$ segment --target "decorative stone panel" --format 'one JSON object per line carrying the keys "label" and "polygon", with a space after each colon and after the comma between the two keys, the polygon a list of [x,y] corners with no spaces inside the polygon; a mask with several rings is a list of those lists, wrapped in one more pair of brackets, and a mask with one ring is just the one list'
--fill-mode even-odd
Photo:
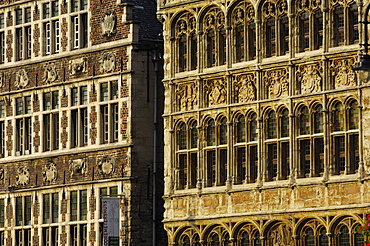
{"label": "decorative stone panel", "polygon": [[288,95],[289,84],[288,77],[289,79],[289,75],[287,69],[288,68],[282,68],[278,69],[274,69],[266,71],[263,74],[263,80],[265,85],[267,89],[267,94],[268,98],[278,98],[283,97]]}
{"label": "decorative stone panel", "polygon": [[330,69],[332,78],[333,84],[335,88],[340,88],[352,86],[356,86],[357,82],[357,78],[356,73],[352,70],[355,65],[356,60],[353,56],[349,58],[345,59],[338,59],[331,61]]}
{"label": "decorative stone panel", "polygon": [[17,185],[25,185],[29,184],[30,180],[30,177],[29,168],[25,166],[20,166],[22,167],[18,167],[17,171],[16,182]]}
{"label": "decorative stone panel", "polygon": [[28,74],[25,69],[20,69],[16,74],[16,76],[15,87],[19,88],[23,88],[27,86],[29,82],[29,78]]}
{"label": "decorative stone panel", "polygon": [[215,79],[205,80],[204,83],[204,91],[205,105],[208,106],[226,104],[227,98],[227,92],[225,80],[224,78],[217,78]]}
{"label": "decorative stone panel", "polygon": [[296,74],[297,78],[296,79],[297,83],[298,93],[303,94],[313,93],[321,91],[322,81],[322,66],[318,63],[311,63],[313,64],[309,64],[299,65]]}
{"label": "decorative stone panel", "polygon": [[192,83],[177,84],[176,87],[176,97],[177,107],[179,111],[184,111],[196,109],[198,105],[197,94],[198,96],[198,86],[196,82],[190,82]]}
{"label": "decorative stone panel", "polygon": [[250,74],[238,75],[234,77],[233,86],[233,97],[234,103],[236,103],[251,102],[256,100],[256,78],[255,74],[251,73]]}

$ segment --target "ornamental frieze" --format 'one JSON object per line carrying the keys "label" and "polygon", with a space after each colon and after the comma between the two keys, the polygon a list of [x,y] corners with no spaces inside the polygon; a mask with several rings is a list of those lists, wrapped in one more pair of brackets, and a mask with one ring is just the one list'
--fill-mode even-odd
{"label": "ornamental frieze", "polygon": [[233,92],[234,102],[237,103],[251,102],[256,100],[256,77],[252,72],[251,74],[241,75],[235,76],[233,83]]}
{"label": "ornamental frieze", "polygon": [[356,61],[354,57],[350,57],[352,58],[332,60],[334,61],[332,61],[330,66],[331,74],[335,88],[340,88],[352,86],[356,86],[357,82],[357,78],[355,72],[354,73],[353,68],[354,66]]}
{"label": "ornamental frieze", "polygon": [[198,88],[197,84],[194,82],[192,83],[182,84],[178,84],[176,87],[176,96],[177,106],[179,111],[183,111],[192,110],[196,108],[198,104],[197,97],[198,92]]}
{"label": "ornamental frieze", "polygon": [[322,67],[321,65],[317,63],[312,63],[314,64],[306,64],[298,66],[297,73],[296,71],[297,80],[296,78],[297,84],[297,89],[298,87],[300,93],[302,94],[306,94],[313,93],[321,91],[322,81]]}
{"label": "ornamental frieze", "polygon": [[289,75],[286,68],[280,68],[282,69],[277,69],[265,71],[264,74],[263,79],[265,86],[266,84],[268,98],[272,99],[273,98],[277,98],[285,96],[289,95],[288,94],[289,83],[288,80]]}
{"label": "ornamental frieze", "polygon": [[222,104],[226,104],[227,99],[227,95],[226,84],[224,78],[220,78],[216,79],[206,80],[204,83],[204,91],[205,105],[208,106],[218,105]]}

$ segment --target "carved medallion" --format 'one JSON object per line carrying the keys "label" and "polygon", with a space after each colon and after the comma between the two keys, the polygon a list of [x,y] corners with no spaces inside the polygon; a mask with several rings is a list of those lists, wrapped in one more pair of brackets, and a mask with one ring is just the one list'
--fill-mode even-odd
{"label": "carved medallion", "polygon": [[223,78],[218,78],[220,79],[216,79],[205,81],[204,88],[206,103],[208,106],[215,105],[225,104],[226,103],[226,99],[227,93],[224,80]]}
{"label": "carved medallion", "polygon": [[76,75],[78,73],[86,73],[87,71],[87,58],[83,57],[84,58],[80,58],[72,60],[69,61],[69,65],[70,75]]}
{"label": "carved medallion", "polygon": [[264,80],[266,87],[267,85],[267,90],[268,98],[279,98],[279,97],[288,95],[288,73],[286,69],[278,69],[274,70],[270,70],[265,72],[264,75]]}
{"label": "carved medallion", "polygon": [[73,160],[70,160],[69,163],[69,168],[71,175],[72,176],[81,174],[85,174],[87,170],[86,164],[86,160],[84,159],[77,159]]}
{"label": "carved medallion", "polygon": [[29,182],[30,175],[29,172],[29,168],[25,166],[24,166],[17,168],[16,184],[19,185],[27,185]]}
{"label": "carved medallion", "polygon": [[116,58],[114,54],[115,53],[110,52],[106,52],[101,56],[100,63],[101,64],[100,67],[101,72],[110,72],[114,70],[115,66],[115,62]]}
{"label": "carved medallion", "polygon": [[319,92],[321,89],[321,82],[322,80],[320,70],[321,72],[321,66],[318,64],[306,64],[308,65],[303,65],[299,66],[299,68],[297,72],[297,80],[298,86],[297,84],[298,89],[300,86],[300,93],[304,94],[311,93]]}
{"label": "carved medallion", "polygon": [[56,181],[57,177],[57,169],[55,164],[53,163],[49,163],[44,166],[44,170],[43,174],[44,178],[44,182],[51,182]]}
{"label": "carved medallion", "polygon": [[43,67],[45,68],[44,73],[44,82],[46,83],[50,83],[54,82],[57,78],[58,77],[55,63],[48,63]]}
{"label": "carved medallion", "polygon": [[103,174],[110,174],[114,172],[116,160],[115,157],[114,157],[110,155],[103,155],[98,161],[98,168],[100,173]]}
{"label": "carved medallion", "polygon": [[245,75],[242,75],[236,76],[234,82],[233,81],[234,89],[234,102],[239,103],[255,101],[256,99],[256,90],[255,86],[256,80],[254,74],[249,74]]}
{"label": "carved medallion", "polygon": [[197,105],[197,98],[198,88],[196,83],[188,83],[186,84],[180,84],[176,86],[176,96],[177,100],[178,108],[181,111],[185,111],[195,109]]}
{"label": "carved medallion", "polygon": [[355,62],[355,58],[351,57],[352,58],[346,59],[336,60],[332,61],[331,67],[333,80],[334,80],[334,84],[335,88],[341,88],[351,86],[356,86],[357,82],[357,78],[355,73],[353,69]]}
{"label": "carved medallion", "polygon": [[25,87],[27,86],[29,82],[29,78],[27,72],[26,73],[25,69],[21,69],[16,73],[16,77],[15,86],[18,88]]}
{"label": "carved medallion", "polygon": [[105,10],[104,16],[102,22],[102,27],[103,35],[109,36],[113,35],[116,31],[115,32],[116,22],[116,14],[111,10],[107,10],[106,12]]}

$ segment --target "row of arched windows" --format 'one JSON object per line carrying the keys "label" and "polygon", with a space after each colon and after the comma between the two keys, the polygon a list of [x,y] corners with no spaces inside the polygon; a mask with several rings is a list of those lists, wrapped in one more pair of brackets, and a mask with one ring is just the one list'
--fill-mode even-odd
{"label": "row of arched windows", "polygon": [[327,228],[319,220],[313,219],[307,219],[298,226],[294,241],[292,229],[283,222],[275,222],[270,226],[265,228],[261,231],[255,224],[248,222],[235,226],[230,234],[225,226],[219,225],[210,226],[204,233],[195,228],[185,228],[180,230],[176,238],[176,246],[199,246],[203,245],[212,246],[229,246],[233,245],[240,246],[282,245],[282,241],[286,245],[315,246],[327,246],[331,245],[342,246],[349,246],[362,245],[364,241],[363,235],[357,232],[358,222],[352,218],[348,217],[343,219],[340,219]]}
{"label": "row of arched windows", "polygon": [[[233,184],[256,183],[258,178],[265,181],[282,180],[288,179],[292,175],[298,178],[318,177],[328,175],[354,174],[358,170],[360,154],[359,149],[359,134],[360,110],[357,100],[351,99],[343,103],[339,101],[332,103],[327,113],[323,108],[322,104],[318,103],[298,106],[295,113],[290,113],[287,107],[281,107],[277,110],[269,108],[260,116],[252,110],[247,113],[236,113],[230,121],[223,114],[215,118],[207,117],[200,123],[193,119],[187,122],[179,121],[176,126],[177,179],[178,189],[195,188],[199,179],[205,187],[225,185],[228,178]],[[329,146],[325,151],[325,145]],[[293,148],[299,150],[293,152]]]}
{"label": "row of arched windows", "polygon": [[[201,13],[183,12],[174,19],[172,26],[172,32],[175,55],[174,60],[177,72],[195,70],[199,65],[206,68],[227,64],[228,55],[232,63],[255,60],[259,56],[264,58],[287,55],[291,46],[296,53],[321,49],[326,41],[328,47],[354,44],[359,42],[358,18],[359,12],[357,4],[354,0],[339,1],[335,0],[321,0],[313,1],[297,0],[289,3],[285,0],[264,0],[257,7],[248,1],[240,1],[232,5],[225,11],[219,7],[214,5],[207,7]],[[324,8],[323,5],[329,5],[329,8]],[[258,54],[257,50],[261,50],[261,54]]]}

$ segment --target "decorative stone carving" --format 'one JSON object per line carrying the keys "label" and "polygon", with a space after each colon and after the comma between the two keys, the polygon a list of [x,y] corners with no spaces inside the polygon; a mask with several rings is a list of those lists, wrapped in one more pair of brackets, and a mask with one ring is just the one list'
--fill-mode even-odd
{"label": "decorative stone carving", "polygon": [[27,86],[29,82],[29,78],[27,73],[25,69],[21,69],[16,73],[16,77],[15,86],[18,88],[25,87]]}
{"label": "decorative stone carving", "polygon": [[115,34],[116,30],[115,31],[116,25],[116,16],[115,12],[111,10],[107,10],[106,12],[105,10],[104,16],[102,22],[102,27],[103,35],[110,36],[114,34]]}
{"label": "decorative stone carving", "polygon": [[348,59],[335,60],[331,62],[331,72],[334,83],[335,88],[341,88],[351,86],[356,86],[357,82],[357,77],[353,69],[355,62],[355,58],[352,57]]}
{"label": "decorative stone carving", "polygon": [[288,80],[288,73],[286,69],[276,69],[274,70],[270,70],[265,72],[264,75],[264,80],[265,84],[267,87],[267,93],[269,98],[277,98],[283,96],[288,95],[288,87],[289,89]]}
{"label": "decorative stone carving", "polygon": [[86,73],[87,71],[87,58],[83,57],[81,58],[80,58],[72,60],[69,61],[69,65],[70,75],[76,75],[78,73]]}
{"label": "decorative stone carving", "polygon": [[255,101],[256,99],[256,88],[255,86],[256,82],[256,78],[254,74],[245,74],[247,75],[242,75],[236,76],[234,82],[233,81],[234,91],[234,102],[239,103]]}
{"label": "decorative stone carving", "polygon": [[49,163],[44,166],[44,170],[43,174],[44,178],[44,182],[51,182],[56,181],[57,177],[57,169],[55,164],[53,163]]}
{"label": "decorative stone carving", "polygon": [[219,79],[214,79],[206,81],[205,80],[204,87],[204,91],[205,95],[206,103],[208,106],[215,105],[225,104],[226,102],[227,91],[225,85],[226,87],[225,82],[223,78],[217,78]]}
{"label": "decorative stone carving", "polygon": [[0,73],[0,88],[4,86],[5,81],[5,77],[4,73]]}
{"label": "decorative stone carving", "polygon": [[29,184],[30,175],[29,172],[29,168],[25,166],[24,166],[17,168],[16,184],[19,185],[25,185]]}
{"label": "decorative stone carving", "polygon": [[114,70],[116,64],[115,63],[116,58],[114,54],[115,53],[110,52],[106,52],[101,56],[100,63],[100,68],[101,72],[110,72]]}
{"label": "decorative stone carving", "polygon": [[194,83],[181,84],[177,85],[176,88],[176,97],[179,111],[185,111],[195,109],[198,103],[197,102],[198,87],[196,83],[192,82]]}
{"label": "decorative stone carving", "polygon": [[57,78],[58,77],[55,63],[48,63],[43,67],[45,68],[44,73],[44,82],[46,83],[50,83],[54,82]]}
{"label": "decorative stone carving", "polygon": [[100,157],[98,161],[98,168],[100,173],[103,174],[109,174],[113,173],[115,169],[115,165],[116,161],[115,157],[114,157],[110,155],[105,155],[101,157]]}
{"label": "decorative stone carving", "polygon": [[3,168],[0,168],[0,180],[4,180],[5,178],[5,172]]}
{"label": "decorative stone carving", "polygon": [[74,160],[70,160],[69,163],[69,169],[71,173],[71,177],[72,176],[79,174],[85,174],[86,172],[87,167],[86,166],[86,160],[84,159],[76,159]]}
{"label": "decorative stone carving", "polygon": [[319,92],[321,89],[321,83],[322,79],[321,76],[321,72],[319,72],[323,69],[317,64],[307,64],[305,65],[301,65],[297,71],[297,83],[298,83],[297,87],[300,88],[300,92],[301,94],[305,94]]}
{"label": "decorative stone carving", "polygon": [[293,240],[292,235],[291,229],[287,226],[283,224],[281,224],[277,226],[271,231],[269,238],[269,241],[272,243],[269,245],[276,246],[293,246],[294,244]]}

